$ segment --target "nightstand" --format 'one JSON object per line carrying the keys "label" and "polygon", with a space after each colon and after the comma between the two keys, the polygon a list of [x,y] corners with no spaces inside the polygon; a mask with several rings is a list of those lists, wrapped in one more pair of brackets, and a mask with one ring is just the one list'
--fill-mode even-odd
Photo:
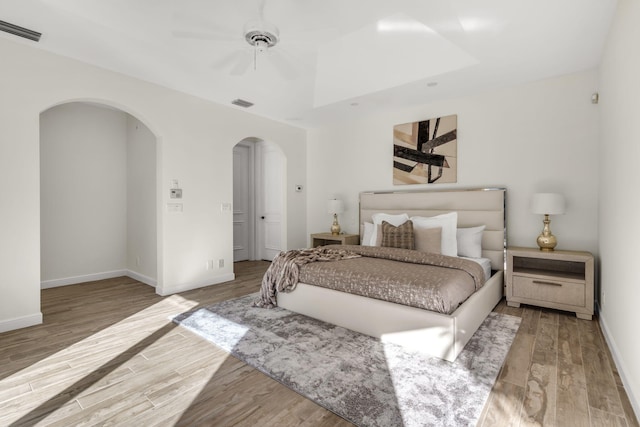
{"label": "nightstand", "polygon": [[593,255],[587,252],[569,251],[555,251],[547,252],[534,248],[510,248],[507,252],[507,269],[506,273],[507,305],[514,307],[519,307],[521,303],[575,312],[578,318],[591,320],[594,310],[594,260]]}
{"label": "nightstand", "polygon": [[330,233],[316,233],[311,235],[312,248],[313,247],[335,244],[348,245],[359,245],[359,235],[355,234],[344,234],[334,235]]}

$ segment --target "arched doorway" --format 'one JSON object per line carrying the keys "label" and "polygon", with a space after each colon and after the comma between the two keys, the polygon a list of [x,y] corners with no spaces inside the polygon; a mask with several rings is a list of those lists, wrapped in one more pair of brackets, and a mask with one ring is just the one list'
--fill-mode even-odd
{"label": "arched doorway", "polygon": [[286,159],[281,149],[274,143],[251,137],[241,141],[233,148],[233,192],[234,262],[248,260],[271,260],[286,247],[286,194],[285,190],[286,176]]}
{"label": "arched doorway", "polygon": [[42,112],[40,118],[41,278],[42,288],[52,287],[126,275],[153,286],[158,283],[157,178],[157,138],[145,124],[125,111],[105,105],[91,102],[70,102],[52,107]]}

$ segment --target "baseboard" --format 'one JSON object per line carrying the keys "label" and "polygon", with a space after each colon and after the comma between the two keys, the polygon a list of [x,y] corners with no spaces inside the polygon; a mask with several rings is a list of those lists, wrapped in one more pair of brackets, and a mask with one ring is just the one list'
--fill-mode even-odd
{"label": "baseboard", "polygon": [[599,317],[599,321],[603,334],[608,345],[622,381],[624,387],[633,409],[635,413],[636,417],[640,419],[640,403],[635,395],[633,390],[630,386],[630,382],[628,378],[626,366],[620,356],[620,353],[615,342],[612,337],[609,329],[607,326],[606,321],[601,312]]}
{"label": "baseboard", "polygon": [[231,281],[235,279],[235,273],[229,273],[214,278],[187,284],[173,286],[170,290],[160,289],[156,288],[156,293],[162,296],[165,296],[173,294],[187,291],[208,286],[227,282]]}
{"label": "baseboard", "polygon": [[44,281],[41,282],[41,289],[45,289],[69,285],[93,281],[114,278],[116,277],[127,276],[127,270],[115,270],[106,272],[63,278]]}
{"label": "baseboard", "polygon": [[43,316],[41,312],[38,313],[11,319],[0,321],[0,333],[24,328],[44,323],[43,322]]}
{"label": "baseboard", "polygon": [[131,270],[127,270],[126,275],[131,278],[143,283],[155,288],[157,284],[157,280],[147,276],[141,274]]}

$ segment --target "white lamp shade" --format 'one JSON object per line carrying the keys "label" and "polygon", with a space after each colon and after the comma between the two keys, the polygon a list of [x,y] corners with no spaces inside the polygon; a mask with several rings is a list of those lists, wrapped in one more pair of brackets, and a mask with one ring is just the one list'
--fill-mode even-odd
{"label": "white lamp shade", "polygon": [[556,215],[565,213],[565,199],[561,194],[551,193],[538,193],[533,195],[531,202],[531,211],[535,214],[541,214]]}
{"label": "white lamp shade", "polygon": [[333,199],[328,201],[328,208],[327,210],[329,214],[333,214],[342,213],[344,212],[344,204],[342,200]]}

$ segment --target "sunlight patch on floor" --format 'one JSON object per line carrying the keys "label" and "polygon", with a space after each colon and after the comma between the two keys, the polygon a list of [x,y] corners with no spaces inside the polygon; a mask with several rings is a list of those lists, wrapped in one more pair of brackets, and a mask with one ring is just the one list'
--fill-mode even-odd
{"label": "sunlight patch on floor", "polygon": [[[192,374],[188,370],[188,365],[181,374],[175,370],[176,364],[167,363],[167,369],[159,373],[163,380],[158,379],[158,363],[174,357],[175,350],[190,341],[167,317],[168,312],[180,313],[198,306],[196,302],[174,295],[145,308],[74,343],[46,357],[39,358],[37,353],[24,355],[25,359],[34,359],[34,363],[15,373],[0,380],[0,424],[6,425],[16,421],[23,422],[50,407],[55,407],[46,417],[47,423],[70,416],[85,409],[125,395],[130,399],[131,389],[145,383],[154,384],[138,392],[142,401],[149,401],[155,405],[162,403],[164,394],[183,378]],[[194,399],[226,357],[216,357],[215,363],[208,365],[205,372],[200,368],[198,383],[188,392]],[[197,356],[181,355],[181,361],[187,364],[196,360]],[[178,387],[183,393],[188,390]],[[41,353],[47,352],[45,346]]]}

